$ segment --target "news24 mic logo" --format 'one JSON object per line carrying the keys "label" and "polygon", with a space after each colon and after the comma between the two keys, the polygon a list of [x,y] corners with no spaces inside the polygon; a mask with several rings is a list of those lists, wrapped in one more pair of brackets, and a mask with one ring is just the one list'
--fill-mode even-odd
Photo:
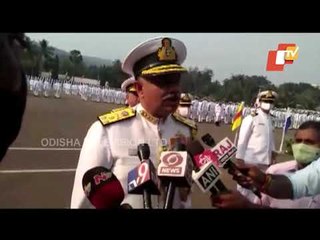
{"label": "news24 mic logo", "polygon": [[220,172],[216,166],[210,161],[203,165],[199,172],[193,174],[193,179],[198,186],[201,190],[201,191],[205,193],[209,191],[215,184],[219,179]]}
{"label": "news24 mic logo", "polygon": [[268,54],[267,64],[266,67],[266,71],[283,71],[286,64],[292,64],[296,59],[297,61],[298,57],[299,47],[295,44],[290,44],[280,43],[282,44],[278,44],[278,46],[277,50],[270,50]]}
{"label": "news24 mic logo", "polygon": [[234,156],[237,150],[236,146],[234,145],[230,139],[226,137],[221,141],[213,148],[211,150],[218,160],[220,168],[221,167],[223,167],[227,162],[230,159]]}

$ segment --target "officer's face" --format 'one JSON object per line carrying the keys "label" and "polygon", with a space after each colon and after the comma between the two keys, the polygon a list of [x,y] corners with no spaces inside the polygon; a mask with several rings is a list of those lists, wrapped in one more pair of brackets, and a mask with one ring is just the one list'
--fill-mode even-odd
{"label": "officer's face", "polygon": [[145,108],[149,112],[156,117],[166,117],[171,113],[175,112],[178,106],[180,98],[180,78],[181,74],[168,74],[164,75],[153,76],[143,77],[138,77],[137,89],[140,101]]}
{"label": "officer's face", "polygon": [[134,93],[131,92],[127,93],[126,98],[127,102],[130,107],[132,107],[136,106],[139,102],[139,98],[137,94],[138,93]]}

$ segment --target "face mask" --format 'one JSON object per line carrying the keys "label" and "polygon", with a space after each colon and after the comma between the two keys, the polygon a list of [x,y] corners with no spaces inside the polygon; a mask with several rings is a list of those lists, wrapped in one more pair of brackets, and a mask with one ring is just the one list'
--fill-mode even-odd
{"label": "face mask", "polygon": [[262,103],[261,101],[260,106],[263,110],[270,111],[268,110],[272,109],[273,105],[274,104],[263,102]]}
{"label": "face mask", "polygon": [[187,107],[179,107],[178,110],[179,114],[184,117],[188,117],[189,113],[189,108]]}
{"label": "face mask", "polygon": [[303,164],[307,164],[317,159],[320,155],[320,148],[302,143],[298,143],[300,144],[292,144],[293,155],[296,161]]}

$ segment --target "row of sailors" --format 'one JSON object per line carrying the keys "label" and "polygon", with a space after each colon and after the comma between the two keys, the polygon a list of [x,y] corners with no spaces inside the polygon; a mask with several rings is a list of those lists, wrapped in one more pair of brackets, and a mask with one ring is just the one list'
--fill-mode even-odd
{"label": "row of sailors", "polygon": [[125,104],[125,93],[119,89],[115,89],[93,85],[78,83],[73,83],[65,81],[53,80],[53,79],[32,77],[27,78],[29,90],[35,96],[43,96],[48,97],[53,96],[56,98],[60,98],[62,94],[69,95],[80,96],[83,100],[87,101],[89,100],[97,102],[102,102],[120,104]]}
{"label": "row of sailors", "polygon": [[[61,98],[61,94],[79,96],[85,101],[92,100],[90,101],[120,104],[125,104],[125,93],[120,90],[92,85],[74,83],[73,85],[71,82],[55,80],[45,78],[27,77],[29,89],[35,96],[39,96],[43,94],[43,96],[48,97],[53,96],[57,98]],[[238,105],[237,103],[230,103],[212,102],[205,100],[201,101],[196,99],[191,102],[189,118],[197,122],[205,122],[209,123],[214,122],[222,122],[226,124],[231,124],[234,115],[235,115]],[[295,109],[292,109],[290,114],[291,116],[291,122],[290,129],[297,129],[300,125],[302,123],[309,120],[320,121],[320,113],[315,111]],[[286,109],[274,109],[270,111],[273,118],[273,124],[275,128],[283,128],[287,113]],[[246,106],[243,110],[243,117],[255,112],[256,108],[251,108]]]}
{"label": "row of sailors", "polygon": [[[190,108],[190,112],[189,117],[193,120],[199,122],[208,122],[206,123],[215,122],[223,122],[226,124],[231,124],[234,116],[237,110],[239,104],[235,103],[226,103],[203,101],[196,100],[192,100]],[[289,129],[298,129],[301,123],[311,120],[314,121],[320,121],[320,112],[305,110],[295,109],[291,109],[289,114],[291,117],[291,123]],[[270,111],[272,117],[273,123],[274,128],[283,128],[285,123],[286,116],[288,116],[287,109],[279,109],[275,108]],[[243,118],[248,115],[256,112],[257,108],[245,106],[242,114]]]}

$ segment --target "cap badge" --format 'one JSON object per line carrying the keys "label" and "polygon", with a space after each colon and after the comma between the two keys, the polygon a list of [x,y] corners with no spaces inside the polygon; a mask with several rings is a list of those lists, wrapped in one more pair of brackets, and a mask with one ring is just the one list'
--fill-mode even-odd
{"label": "cap badge", "polygon": [[269,98],[273,97],[273,95],[271,91],[268,91],[266,95],[267,98]]}
{"label": "cap badge", "polygon": [[157,54],[159,62],[160,61],[173,61],[177,60],[176,53],[174,47],[172,47],[172,43],[170,38],[163,38],[161,42],[162,42],[162,48],[161,46],[158,50],[158,54]]}

